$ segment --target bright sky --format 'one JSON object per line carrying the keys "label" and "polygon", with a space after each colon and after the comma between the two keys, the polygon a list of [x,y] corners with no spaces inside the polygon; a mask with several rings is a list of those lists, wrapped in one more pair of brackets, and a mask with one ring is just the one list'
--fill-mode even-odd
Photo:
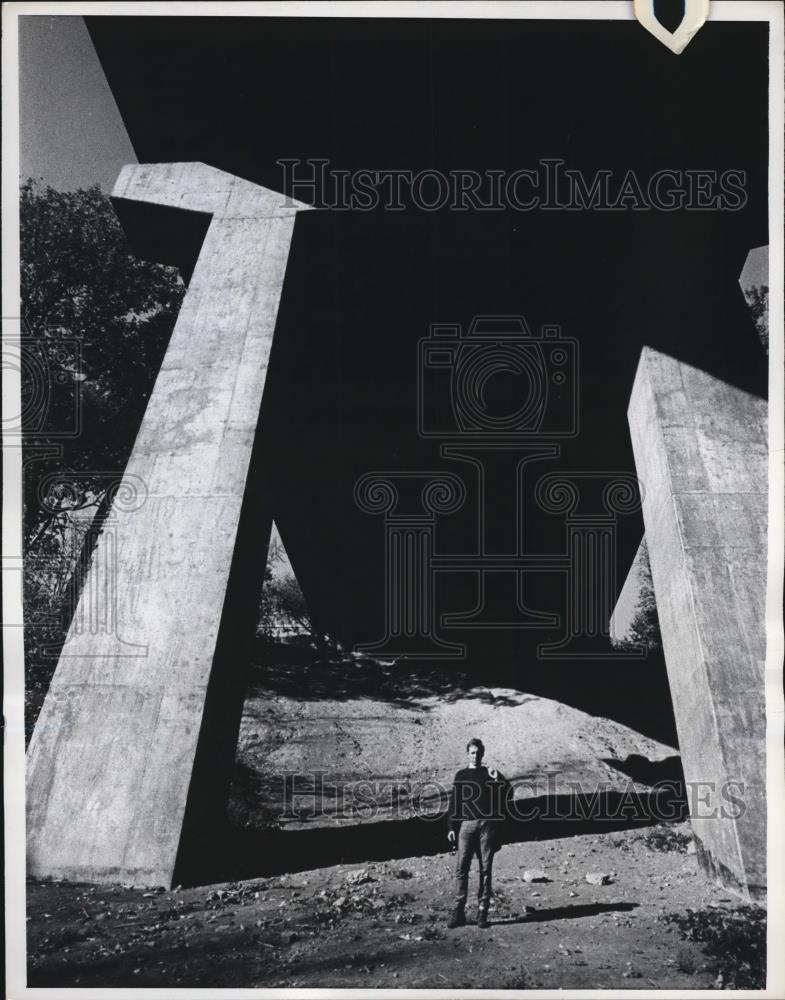
{"label": "bright sky", "polygon": [[[30,16],[19,17],[20,77],[20,180],[37,177],[58,190],[68,191],[98,183],[105,192],[110,193],[122,165],[138,162],[92,43],[81,16]],[[293,573],[276,528],[273,524],[273,544],[277,543],[280,557],[273,567],[274,576],[279,577]]]}
{"label": "bright sky", "polygon": [[20,77],[20,181],[35,176],[58,190],[72,190],[98,183],[104,191],[110,191],[122,166],[137,159],[81,16],[28,15],[19,17]]}
{"label": "bright sky", "polygon": [[768,271],[769,267],[769,246],[763,246],[750,251],[739,279],[742,289],[746,291],[750,287],[757,285],[769,285]]}

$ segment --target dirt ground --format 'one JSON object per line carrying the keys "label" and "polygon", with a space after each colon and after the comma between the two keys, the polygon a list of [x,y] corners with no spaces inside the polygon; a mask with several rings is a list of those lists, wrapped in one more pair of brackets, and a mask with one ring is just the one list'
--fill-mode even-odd
{"label": "dirt ground", "polygon": [[[69,987],[174,987],[447,988],[523,989],[528,988],[700,989],[722,986],[716,960],[696,941],[686,940],[666,914],[723,911],[731,918],[740,905],[726,893],[708,883],[689,850],[689,826],[681,825],[506,845],[496,856],[490,929],[478,929],[472,907],[469,926],[453,931],[445,927],[452,904],[454,857],[447,853],[392,862],[330,866],[281,877],[152,893],[121,887],[98,888],[64,883],[28,884],[29,985]],[[593,885],[585,879],[591,873],[610,876],[609,884]],[[538,870],[548,881],[527,882],[525,876]]]}
{"label": "dirt ground", "polygon": [[[570,783],[605,805],[619,805],[630,788],[649,809],[656,783],[680,773],[678,751],[620,724],[523,691],[457,682],[455,672],[404,673],[391,665],[367,661],[269,667],[252,677],[242,722],[228,817],[236,838],[211,850],[220,867],[198,879],[212,884],[161,891],[34,882],[28,884],[28,959],[30,987],[237,987],[522,989],[531,988],[693,989],[757,983],[765,948],[763,918],[709,882],[698,867],[688,824],[652,825],[662,814],[585,823],[538,817],[508,831],[512,841],[496,855],[490,929],[480,930],[470,909],[470,926],[450,931],[446,925],[453,905],[455,857],[447,851],[446,824],[438,817],[469,734],[484,739],[489,763],[505,772],[524,804],[576,806]],[[291,808],[282,776],[299,775],[290,788],[315,809]],[[316,799],[311,792],[314,772],[324,773],[333,791]],[[406,789],[425,787],[433,793],[417,810]],[[362,802],[342,794],[365,785]]]}

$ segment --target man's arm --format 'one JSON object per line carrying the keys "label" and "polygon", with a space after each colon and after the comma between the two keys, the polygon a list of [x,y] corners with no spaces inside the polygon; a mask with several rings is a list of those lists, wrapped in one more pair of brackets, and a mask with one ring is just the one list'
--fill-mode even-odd
{"label": "man's arm", "polygon": [[492,795],[494,818],[497,822],[497,828],[498,846],[501,846],[509,832],[507,828],[510,820],[510,803],[513,791],[511,782],[498,769],[489,769],[488,774],[493,783]]}
{"label": "man's arm", "polygon": [[449,797],[447,817],[448,817],[448,839],[451,843],[456,840],[461,821],[458,815],[458,780],[460,771],[455,776],[451,789]]}

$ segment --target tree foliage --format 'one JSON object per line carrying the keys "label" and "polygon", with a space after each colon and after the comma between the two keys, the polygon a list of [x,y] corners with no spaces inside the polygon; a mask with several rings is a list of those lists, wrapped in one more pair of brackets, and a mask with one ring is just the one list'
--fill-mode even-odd
{"label": "tree foliage", "polygon": [[755,285],[745,290],[745,298],[750,309],[757,332],[766,352],[768,353],[769,332],[768,309],[769,292],[768,285]]}
{"label": "tree foliage", "polygon": [[[131,253],[110,202],[98,187],[63,193],[29,180],[21,189],[21,294],[25,339],[22,379],[25,444],[28,449],[50,447],[56,454],[51,461],[35,462],[34,479],[40,480],[44,471],[72,469],[83,491],[101,492],[108,474],[123,472],[185,290],[175,268],[138,260]],[[41,513],[35,503],[26,505],[26,529],[34,533]],[[25,500],[34,499],[28,489]]]}
{"label": "tree foliage", "polygon": [[615,642],[615,646],[620,649],[636,647],[642,647],[651,652],[661,648],[662,642],[655,595],[646,539],[641,542],[639,571],[639,591],[637,597],[637,604],[630,625],[624,638]]}
{"label": "tree foliage", "polygon": [[127,462],[185,290],[176,269],[133,257],[109,199],[98,187],[63,193],[29,180],[21,188],[21,280],[22,334],[20,353],[22,391],[25,634],[26,654],[26,698],[29,731],[51,677],[70,617],[74,595],[72,576],[94,532],[91,514],[104,515]]}
{"label": "tree foliage", "polygon": [[323,653],[333,651],[339,647],[334,638],[320,632],[316,627],[299,583],[289,568],[288,560],[277,536],[273,535],[264,575],[264,582],[257,626],[257,637],[266,645],[275,645],[281,642],[306,644]]}

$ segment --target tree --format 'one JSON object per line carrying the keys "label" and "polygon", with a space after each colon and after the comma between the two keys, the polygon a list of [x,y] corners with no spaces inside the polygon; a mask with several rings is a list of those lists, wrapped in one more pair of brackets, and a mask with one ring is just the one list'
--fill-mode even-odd
{"label": "tree", "polygon": [[25,552],[26,680],[27,707],[34,718],[46,691],[71,614],[66,599],[75,589],[67,585],[75,570],[75,562],[108,509],[128,459],[185,291],[176,269],[134,258],[108,198],[98,187],[63,193],[29,180],[21,187],[21,292],[23,331],[21,354],[23,458],[23,515]]}
{"label": "tree", "polygon": [[269,556],[264,576],[264,582],[257,631],[258,636],[265,644],[274,644],[284,641],[304,641],[322,653],[331,653],[339,648],[334,638],[321,632],[316,628],[298,581],[291,573],[276,575],[271,571],[275,558],[274,553]]}
{"label": "tree", "polygon": [[760,339],[768,355],[769,328],[768,315],[768,304],[769,292],[768,285],[754,285],[745,290],[744,294]]}
{"label": "tree", "polygon": [[28,539],[38,530],[41,513],[32,489],[47,471],[73,469],[83,491],[103,492],[108,474],[122,474],[182,300],[184,287],[175,268],[138,260],[131,253],[110,201],[97,186],[72,192],[59,192],[30,180],[21,189],[21,294],[25,337],[23,373],[24,445],[41,451],[48,447],[58,452],[51,462],[36,462],[32,481],[26,481],[25,527]]}
{"label": "tree", "polygon": [[645,537],[641,543],[639,571],[639,589],[635,610],[627,632],[623,638],[614,642],[614,646],[620,649],[643,646],[649,652],[662,648],[662,642],[655,595],[647,544]]}

